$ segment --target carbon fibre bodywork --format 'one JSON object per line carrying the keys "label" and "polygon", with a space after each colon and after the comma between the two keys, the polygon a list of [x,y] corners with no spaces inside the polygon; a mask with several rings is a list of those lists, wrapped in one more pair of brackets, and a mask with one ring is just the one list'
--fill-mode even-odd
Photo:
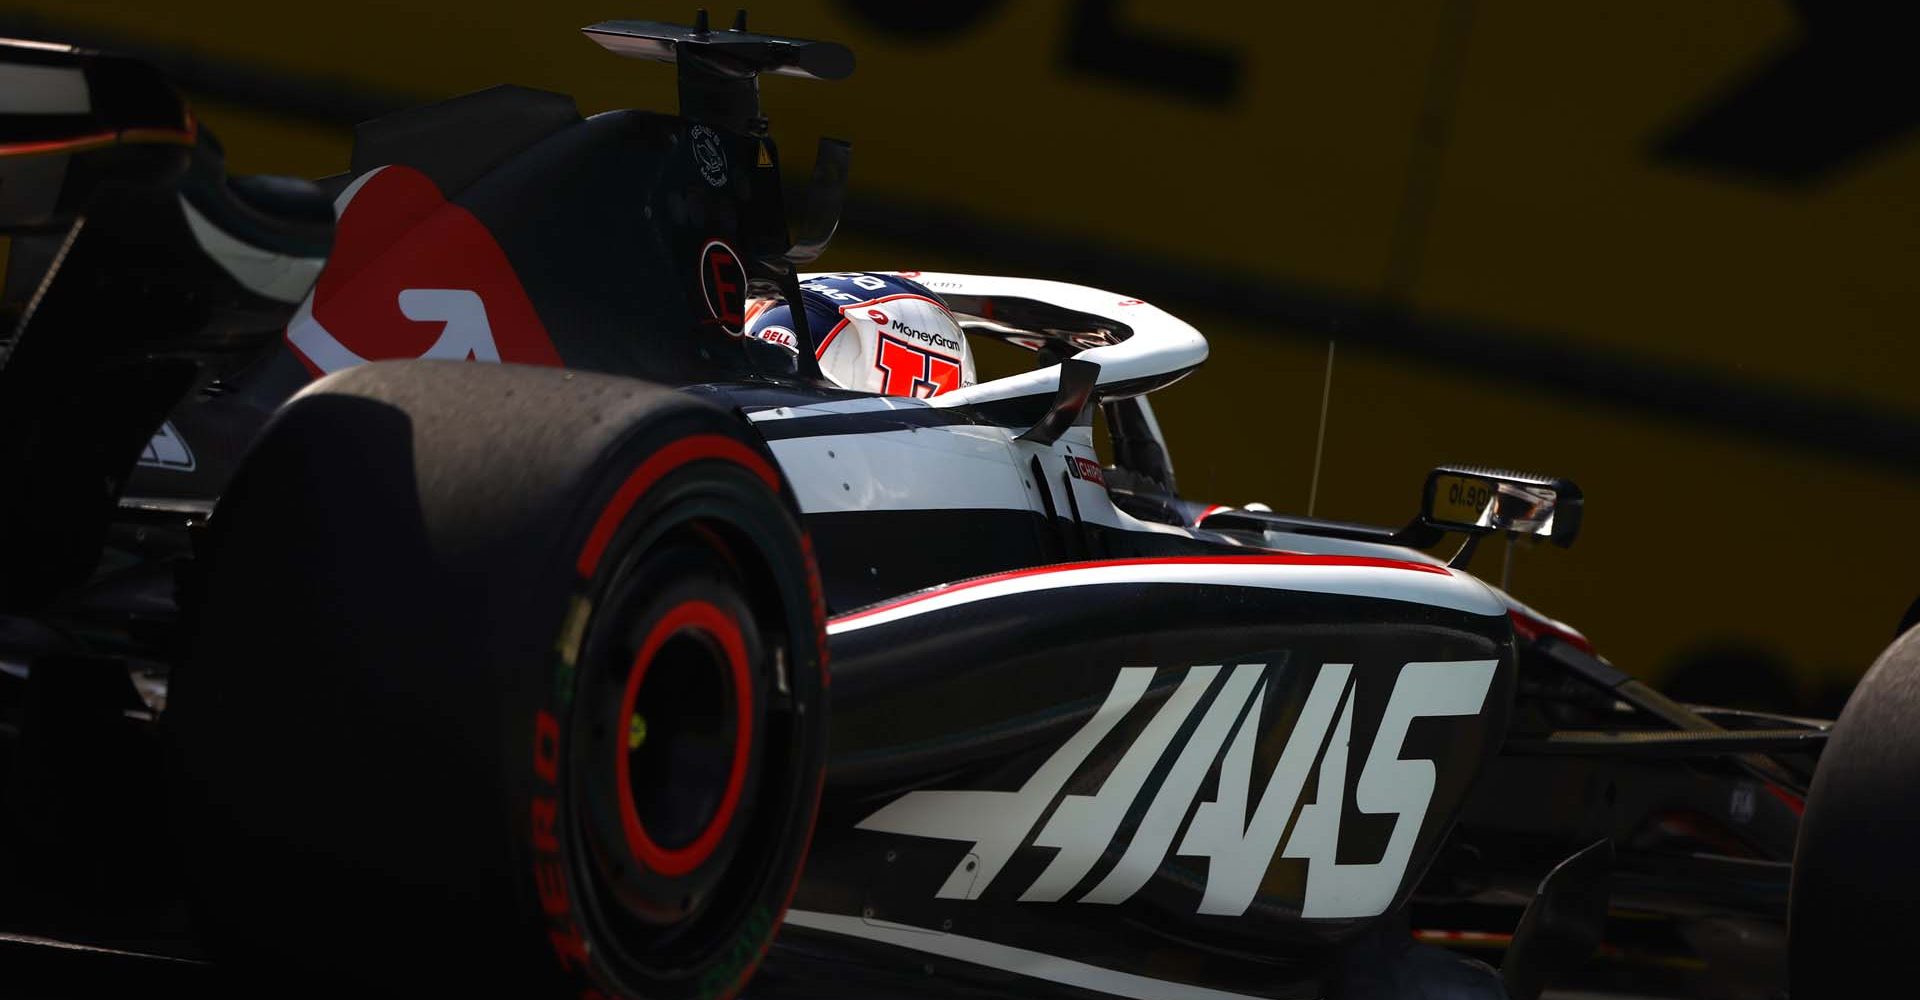
{"label": "carbon fibre bodywork", "polygon": [[[1513,682],[1512,641],[1496,601],[1471,612],[1390,598],[1314,592],[1315,578],[1355,570],[1336,562],[1235,560],[1090,564],[1046,573],[1058,585],[1026,591],[984,581],[963,604],[951,593],[839,620],[834,637],[835,717],[827,796],[808,874],[795,903],[805,928],[829,914],[975,938],[1133,975],[1262,996],[1294,978],[1316,983],[1327,945],[1349,938],[1415,885],[1482,764],[1498,747]],[[1431,761],[1431,799],[1413,813],[1365,815],[1352,805],[1370,746],[1395,741],[1388,758]],[[1465,714],[1382,723],[1408,663],[1445,663],[1436,679],[1476,704]],[[1338,817],[1340,835],[1327,856],[1279,848],[1291,802],[1311,798]],[[1308,917],[1336,884],[1388,867],[1384,897],[1349,908],[1345,917]],[[1247,836],[1250,865],[1204,843],[1209,808],[1234,815],[1226,828]],[[1223,572],[1211,583],[1153,581],[1150,571],[1197,566]],[[1350,672],[1349,703],[1331,727],[1326,694]],[[1299,795],[1307,771],[1281,759],[1321,759],[1317,793]],[[1235,738],[1254,748],[1250,774],[1230,763]],[[1137,671],[1135,701],[1118,706],[1115,691]]]}
{"label": "carbon fibre bodywork", "polygon": [[[1554,943],[1593,933],[1604,961],[1584,968],[1515,943],[1507,979],[1758,998],[1777,990],[1789,859],[1822,723],[1693,709],[1661,698],[1599,658],[1581,635],[1421,549],[1439,535],[1227,509],[1181,497],[1146,393],[1189,374],[1207,353],[1199,332],[1138,299],[1053,281],[912,272],[949,300],[966,331],[1033,351],[1035,370],[926,399],[854,394],[821,378],[804,329],[796,352],[741,336],[747,296],[795,295],[832,222],[789,232],[777,150],[738,73],[719,91],[694,91],[678,116],[623,110],[582,119],[563,96],[503,87],[362,125],[349,174],[321,182],[339,212],[338,237],[310,295],[255,307],[244,365],[226,343],[217,364],[156,335],[132,369],[165,374],[170,395],[106,414],[122,457],[99,523],[76,524],[59,553],[67,579],[0,606],[0,770],[11,784],[0,845],[33,862],[0,873],[25,899],[59,898],[30,871],[41,857],[99,865],[112,891],[137,882],[113,862],[101,811],[42,809],[52,789],[87,786],[156,811],[158,729],[207,513],[275,408],[315,376],[372,361],[428,357],[561,366],[665,385],[715,404],[777,467],[817,559],[831,655],[829,758],[808,863],[763,976],[752,989],[765,995],[1348,997],[1505,996],[1494,970],[1427,946],[1470,947],[1500,959],[1550,870],[1608,840],[1613,864],[1590,889],[1614,907]],[[706,30],[627,25],[608,47],[708,46]],[[22,462],[74,490],[97,490],[94,468],[32,452]],[[73,301],[96,275],[54,263],[46,287]],[[18,349],[0,358],[0,388],[39,374]],[[53,314],[7,344],[58,343]],[[184,392],[144,462],[131,449]],[[786,43],[741,32],[716,47]],[[146,884],[141,906],[181,893]],[[1092,423],[1105,413],[1106,461]]]}

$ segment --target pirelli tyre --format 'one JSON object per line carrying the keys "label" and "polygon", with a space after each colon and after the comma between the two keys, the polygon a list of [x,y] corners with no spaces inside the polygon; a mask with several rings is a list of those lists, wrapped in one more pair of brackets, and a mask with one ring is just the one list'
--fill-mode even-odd
{"label": "pirelli tyre", "polygon": [[1912,956],[1907,952],[1920,932],[1920,724],[1920,627],[1914,627],[1893,643],[1860,681],[1837,721],[1816,769],[1796,843],[1789,915],[1789,968],[1793,1000],[1874,996],[1905,992],[1895,984],[1911,979]]}
{"label": "pirelli tyre", "polygon": [[735,416],[683,394],[629,380],[539,368],[405,361],[361,367],[323,379],[288,403],[266,429],[211,519],[206,576],[188,595],[196,631],[166,712],[177,756],[179,828],[196,887],[196,915],[217,957],[286,985],[354,980],[387,988],[482,989],[486,995],[725,997],[739,992],[773,937],[802,866],[818,802],[825,749],[824,611],[810,552],[779,472]]}

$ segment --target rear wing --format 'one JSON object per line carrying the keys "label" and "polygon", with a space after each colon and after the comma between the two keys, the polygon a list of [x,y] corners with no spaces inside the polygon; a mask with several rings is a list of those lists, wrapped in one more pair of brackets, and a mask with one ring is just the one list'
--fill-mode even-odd
{"label": "rear wing", "polygon": [[620,55],[669,63],[689,62],[737,75],[746,72],[830,80],[845,79],[854,69],[854,56],[848,48],[836,43],[747,32],[744,9],[737,13],[733,28],[725,31],[711,31],[705,11],[700,9],[692,26],[646,21],[619,20],[599,22],[582,29],[593,41]]}
{"label": "rear wing", "polygon": [[[760,162],[778,168],[779,154],[770,137],[759,97],[758,76],[766,74],[824,80],[841,80],[852,74],[856,62],[850,49],[837,43],[748,32],[746,10],[738,10],[729,29],[713,30],[703,7],[691,25],[625,20],[599,22],[581,29],[589,39],[620,56],[676,65],[680,116],[758,140]],[[819,257],[839,226],[850,162],[850,146],[846,141],[822,137],[818,142],[813,175],[797,234],[788,228],[781,182],[760,185],[756,215],[779,232],[764,233],[752,248],[757,280],[770,278],[786,299],[800,301],[797,268]],[[801,356],[801,371],[817,376],[815,332],[808,329],[804,310],[794,310],[793,323],[799,342],[808,348]]]}

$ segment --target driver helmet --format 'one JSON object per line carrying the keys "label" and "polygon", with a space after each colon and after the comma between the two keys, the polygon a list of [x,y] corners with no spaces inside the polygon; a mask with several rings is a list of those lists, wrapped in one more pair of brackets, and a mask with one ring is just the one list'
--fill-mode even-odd
{"label": "driver helmet", "polygon": [[[946,304],[928,288],[901,275],[871,272],[849,272],[811,276],[800,285],[819,366],[828,379],[843,388],[872,393],[926,398],[976,383],[974,361],[965,336]],[[745,336],[798,352],[790,305],[783,299],[761,299],[748,304]]]}

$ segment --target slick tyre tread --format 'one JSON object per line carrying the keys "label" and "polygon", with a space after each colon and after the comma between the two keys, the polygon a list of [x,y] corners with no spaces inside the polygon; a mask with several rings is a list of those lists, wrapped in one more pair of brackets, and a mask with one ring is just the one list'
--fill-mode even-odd
{"label": "slick tyre tread", "polygon": [[[704,998],[737,993],[770,941],[805,858],[825,759],[824,617],[811,556],[778,470],[738,417],[684,394],[627,379],[516,366],[404,361],[359,367],[321,380],[287,404],[264,431],[211,520],[205,574],[189,594],[193,646],[174,682],[166,723],[175,749],[177,828],[195,876],[197,913],[217,955],[289,982],[355,980],[391,988],[518,985],[545,994]],[[589,730],[627,731],[615,691],[646,672],[635,653],[662,593],[699,607],[663,632],[656,730],[753,755],[737,772],[738,808],[674,815],[682,798],[715,799],[712,788]],[[594,817],[637,815],[610,783],[624,752],[638,760],[629,797],[710,842],[668,845],[691,869],[668,876],[617,852],[622,840]],[[680,689],[703,691],[698,724],[674,718]],[[656,794],[655,778],[690,794]]]}
{"label": "slick tyre tread", "polygon": [[1920,725],[1920,626],[1897,638],[1862,678],[1836,722],[1815,771],[1797,841],[1790,899],[1789,932],[1790,994],[1797,1000],[1884,995],[1889,985],[1909,978],[1908,948],[1920,928],[1920,860]]}

